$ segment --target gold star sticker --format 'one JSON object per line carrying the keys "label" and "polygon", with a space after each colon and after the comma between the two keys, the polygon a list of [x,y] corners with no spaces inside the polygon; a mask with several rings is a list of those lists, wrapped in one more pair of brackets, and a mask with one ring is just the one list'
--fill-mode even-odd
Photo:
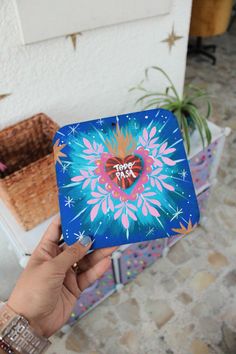
{"label": "gold star sticker", "polygon": [[197,224],[193,225],[192,224],[191,218],[188,223],[187,227],[185,227],[180,221],[180,228],[172,228],[172,231],[176,232],[178,234],[182,235],[186,235],[193,231],[193,229],[197,226],[195,225]]}
{"label": "gold star sticker", "polygon": [[63,157],[67,157],[67,155],[61,151],[66,145],[66,144],[59,145],[60,141],[60,139],[57,139],[57,140],[54,145],[53,148],[54,153],[54,157],[55,165],[57,161],[58,162],[62,165],[61,159],[59,158]]}
{"label": "gold star sticker", "polygon": [[182,38],[183,38],[183,36],[179,36],[175,33],[174,26],[173,24],[172,30],[168,37],[160,42],[165,42],[167,43],[169,47],[169,51],[171,51],[172,47],[174,46],[176,41]]}
{"label": "gold star sticker", "polygon": [[0,94],[0,100],[2,100],[12,94],[8,93],[6,94]]}
{"label": "gold star sticker", "polygon": [[66,36],[66,38],[70,38],[71,39],[74,50],[76,50],[77,46],[77,36],[81,36],[83,34],[80,32],[75,32],[77,33],[73,33]]}

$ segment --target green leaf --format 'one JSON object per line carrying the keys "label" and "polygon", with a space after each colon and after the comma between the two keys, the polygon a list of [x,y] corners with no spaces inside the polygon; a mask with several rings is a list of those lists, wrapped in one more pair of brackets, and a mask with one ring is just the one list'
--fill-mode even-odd
{"label": "green leaf", "polygon": [[172,81],[165,71],[159,67],[155,66],[150,66],[152,67],[148,67],[145,71],[145,76],[148,80],[148,74],[151,69],[157,70],[158,71],[162,73],[166,78],[170,84],[171,85],[170,88],[174,93],[178,101],[179,99],[180,101],[180,98],[174,85]]}

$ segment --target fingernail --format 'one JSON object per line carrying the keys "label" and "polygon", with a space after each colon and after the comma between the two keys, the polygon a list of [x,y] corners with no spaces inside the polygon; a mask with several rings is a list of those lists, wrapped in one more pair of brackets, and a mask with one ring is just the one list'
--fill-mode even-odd
{"label": "fingernail", "polygon": [[84,236],[79,239],[79,243],[83,246],[86,247],[90,244],[91,244],[91,238],[88,236]]}

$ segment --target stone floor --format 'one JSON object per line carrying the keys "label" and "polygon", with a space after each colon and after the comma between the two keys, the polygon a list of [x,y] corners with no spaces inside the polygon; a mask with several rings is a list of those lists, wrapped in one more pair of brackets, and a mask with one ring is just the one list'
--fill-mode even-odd
{"label": "stone floor", "polygon": [[64,336],[55,336],[49,354],[75,353],[86,354],[220,354],[236,354],[236,187],[236,119],[235,115],[236,107],[236,27],[231,33],[212,40],[218,45],[217,54],[217,66],[211,66],[208,62],[194,58],[188,61],[187,72],[187,80],[207,88],[213,96],[214,112],[212,120],[222,126],[230,126],[233,133],[228,137],[218,176],[218,183],[212,191],[208,209],[208,217],[203,227],[199,227],[194,234],[176,244],[171,250],[168,256],[159,260],[118,293],[113,295],[79,322]]}

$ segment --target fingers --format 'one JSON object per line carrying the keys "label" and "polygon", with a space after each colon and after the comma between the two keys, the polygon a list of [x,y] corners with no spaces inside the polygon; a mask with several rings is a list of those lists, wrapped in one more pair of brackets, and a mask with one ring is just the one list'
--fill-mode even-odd
{"label": "fingers", "polygon": [[60,238],[62,233],[61,230],[61,225],[60,216],[58,213],[53,219],[51,223],[48,227],[42,239],[43,243],[45,241],[51,241],[55,243],[57,243]]}
{"label": "fingers", "polygon": [[89,236],[85,236],[82,238],[76,243],[71,246],[65,248],[63,252],[56,256],[52,261],[59,271],[67,272],[73,265],[84,257],[91,246],[91,239]]}
{"label": "fingers", "polygon": [[82,291],[89,287],[107,271],[111,264],[111,260],[110,257],[105,257],[107,258],[104,258],[94,265],[93,267],[82,273],[77,276],[77,281],[79,289]]}
{"label": "fingers", "polygon": [[87,255],[79,262],[78,266],[80,273],[86,271],[93,266],[103,259],[111,255],[117,248],[118,247],[108,247],[110,248],[105,248],[99,249]]}

